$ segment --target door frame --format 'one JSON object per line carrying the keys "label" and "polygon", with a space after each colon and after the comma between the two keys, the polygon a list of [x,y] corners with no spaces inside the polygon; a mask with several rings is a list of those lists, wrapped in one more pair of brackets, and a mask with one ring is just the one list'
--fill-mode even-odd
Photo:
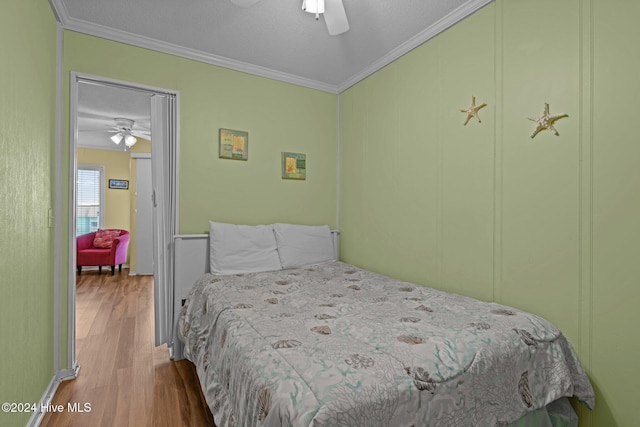
{"label": "door frame", "polygon": [[[77,121],[79,84],[83,83],[100,85],[145,92],[151,96],[155,94],[174,97],[176,106],[174,114],[172,115],[173,125],[176,130],[175,143],[175,169],[169,178],[177,191],[173,200],[175,216],[169,219],[177,226],[179,222],[179,190],[178,179],[179,175],[180,105],[179,92],[172,90],[104,77],[91,75],[72,71],[70,77],[69,170],[68,186],[69,232],[67,281],[68,285],[67,340],[66,380],[77,377],[80,367],[76,358],[76,241],[75,237],[76,229],[76,183],[78,136]],[[61,342],[61,329],[55,331],[55,342]],[[166,242],[173,242],[173,236],[164,235]],[[162,147],[164,152],[171,151]],[[154,230],[156,237],[159,230]],[[173,312],[168,314],[173,316]]]}

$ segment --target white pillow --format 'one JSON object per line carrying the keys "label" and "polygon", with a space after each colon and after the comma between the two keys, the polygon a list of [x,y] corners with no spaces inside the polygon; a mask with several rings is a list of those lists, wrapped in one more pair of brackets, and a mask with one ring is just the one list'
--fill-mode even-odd
{"label": "white pillow", "polygon": [[273,225],[260,225],[254,226],[229,224],[210,221],[210,269],[212,274],[235,274],[281,270],[280,260],[278,255],[276,242],[273,230]]}
{"label": "white pillow", "polygon": [[276,223],[274,226],[275,235],[278,247],[278,252],[281,264],[283,269],[296,268],[337,260],[334,254],[333,240],[330,228],[326,225],[320,226],[311,226]]}

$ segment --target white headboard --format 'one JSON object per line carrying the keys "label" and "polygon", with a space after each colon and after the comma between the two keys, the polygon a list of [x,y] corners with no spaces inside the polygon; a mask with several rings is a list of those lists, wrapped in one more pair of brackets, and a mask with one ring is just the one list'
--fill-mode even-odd
{"label": "white headboard", "polygon": [[[175,326],[174,331],[173,357],[177,360],[182,359],[182,345],[177,336],[177,322],[180,311],[191,289],[199,277],[210,271],[209,246],[209,234],[188,234],[186,235],[174,235],[174,313],[173,317]],[[340,245],[339,238],[340,232],[337,230],[332,230],[333,243],[335,258],[339,260],[339,249]]]}

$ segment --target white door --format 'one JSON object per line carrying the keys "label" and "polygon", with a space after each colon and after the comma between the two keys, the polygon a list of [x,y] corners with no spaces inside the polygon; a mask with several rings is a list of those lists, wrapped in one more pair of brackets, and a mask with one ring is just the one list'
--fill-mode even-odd
{"label": "white door", "polygon": [[136,274],[141,275],[153,275],[153,247],[152,206],[152,183],[151,158],[136,158],[136,264]]}
{"label": "white door", "polygon": [[155,346],[166,343],[172,353],[173,338],[173,238],[175,234],[177,215],[177,191],[175,182],[177,158],[177,116],[175,96],[160,94],[154,94],[151,98],[151,132],[153,141],[152,150],[152,188],[153,211],[152,215],[154,235],[154,290]]}

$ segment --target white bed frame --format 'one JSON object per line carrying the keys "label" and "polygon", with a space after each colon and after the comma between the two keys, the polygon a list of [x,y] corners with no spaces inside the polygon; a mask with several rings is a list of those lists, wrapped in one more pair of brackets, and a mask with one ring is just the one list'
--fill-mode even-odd
{"label": "white bed frame", "polygon": [[[193,286],[199,277],[210,271],[209,240],[209,234],[186,234],[186,235],[174,235],[174,300],[173,321],[174,325],[173,342],[173,360],[179,360],[183,359],[183,346],[178,337],[178,320],[181,309]],[[337,230],[332,230],[333,245],[335,258],[339,260],[339,249],[340,245],[339,238],[340,232]]]}

